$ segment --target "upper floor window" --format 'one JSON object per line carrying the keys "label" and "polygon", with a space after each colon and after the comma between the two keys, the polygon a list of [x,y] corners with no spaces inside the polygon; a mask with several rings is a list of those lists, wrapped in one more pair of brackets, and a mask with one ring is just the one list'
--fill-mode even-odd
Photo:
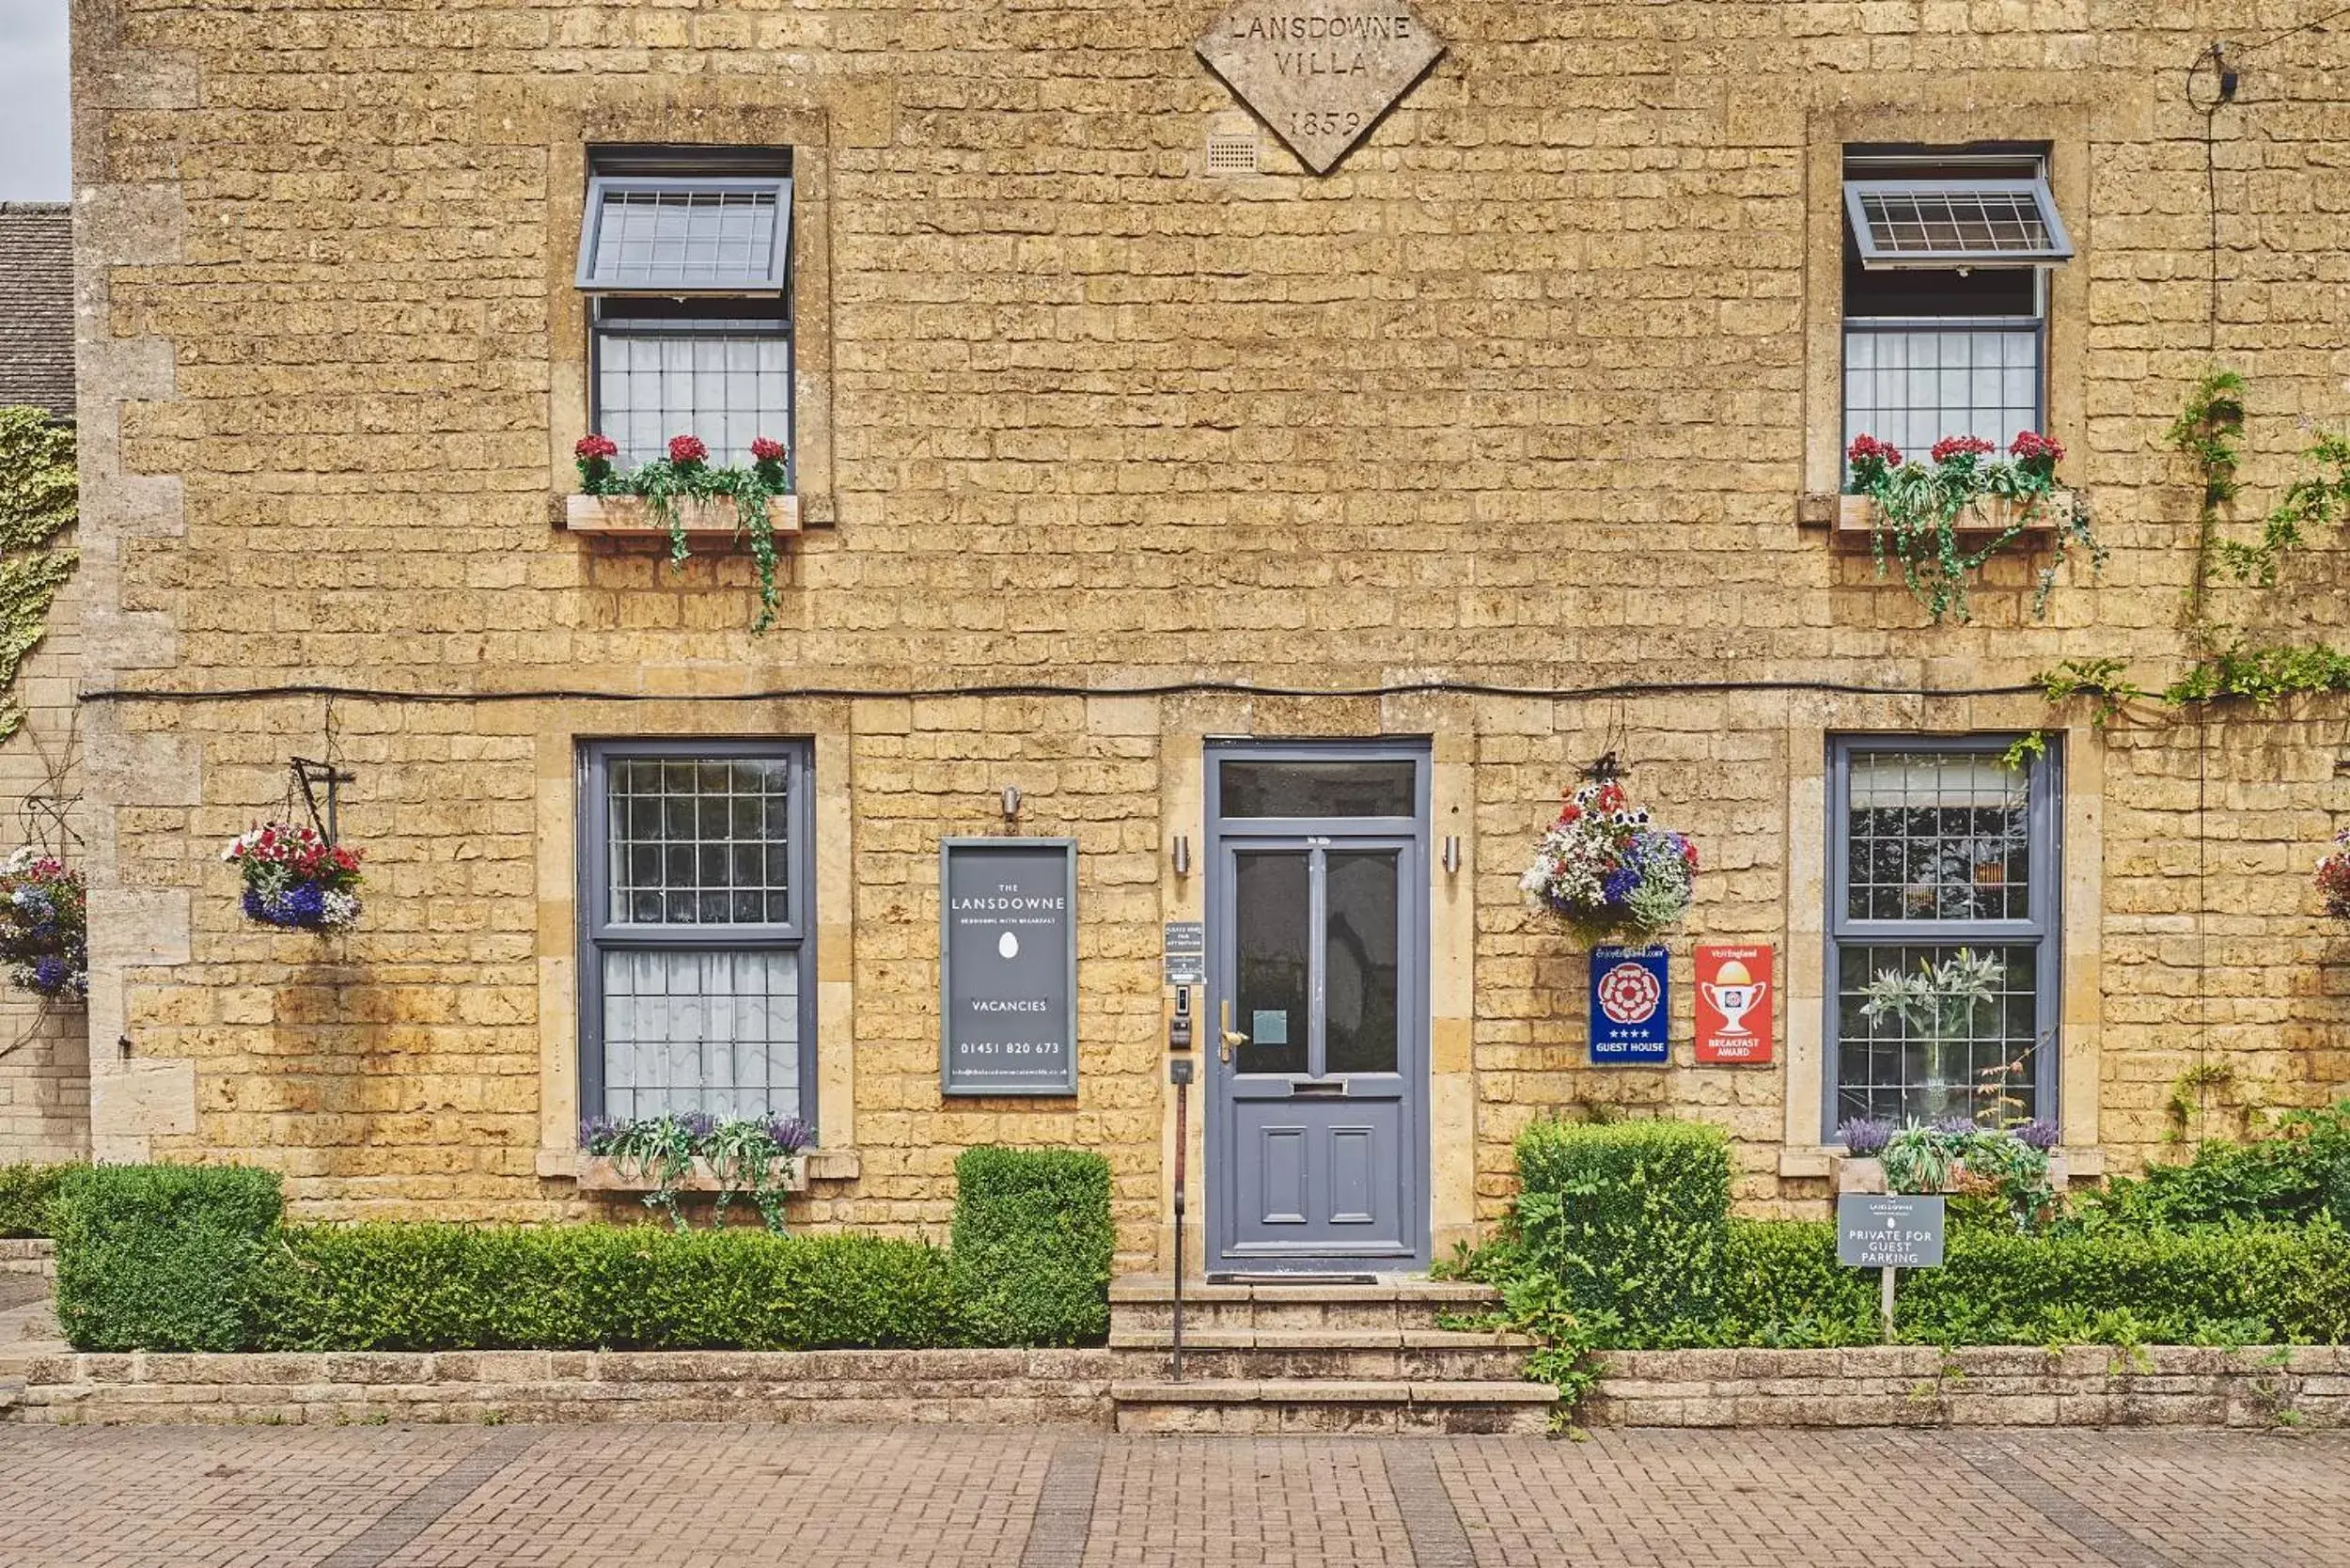
{"label": "upper floor window", "polygon": [[1832,742],[1832,849],[1828,918],[1830,979],[1826,1127],[1854,1116],[1890,1121],[2008,1120],[2054,1114],[2059,985],[2058,771],[2053,754],[2016,769],[2002,764],[2008,738],[1850,736]]}
{"label": "upper floor window", "polygon": [[792,412],[791,183],[789,153],[771,149],[592,149],[576,275],[578,289],[590,296],[592,427],[618,444],[624,467],[661,456],[670,436],[699,435],[717,464],[747,464],[751,441],[762,435],[790,443]]}
{"label": "upper floor window", "polygon": [[2045,153],[2035,151],[1876,152],[1848,149],[1843,169],[1844,443],[1865,431],[1920,457],[1944,436],[1979,435],[2004,449],[2019,431],[2045,427],[2047,269],[2074,254],[2048,185]]}

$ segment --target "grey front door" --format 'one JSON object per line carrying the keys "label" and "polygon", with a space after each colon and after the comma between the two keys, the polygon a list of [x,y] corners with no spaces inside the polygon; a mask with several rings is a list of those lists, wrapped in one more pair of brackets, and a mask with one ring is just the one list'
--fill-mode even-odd
{"label": "grey front door", "polygon": [[1209,1186],[1211,1267],[1225,1270],[1408,1268],[1427,1262],[1427,750],[1424,744],[1312,745],[1230,743],[1212,745],[1206,758],[1210,836],[1207,1176]]}

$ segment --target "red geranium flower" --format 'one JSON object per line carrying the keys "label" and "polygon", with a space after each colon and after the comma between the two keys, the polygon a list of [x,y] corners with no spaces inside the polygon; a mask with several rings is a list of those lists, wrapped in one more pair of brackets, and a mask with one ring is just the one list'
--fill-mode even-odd
{"label": "red geranium flower", "polygon": [[1856,438],[1849,447],[1846,456],[1849,464],[1856,468],[1872,460],[1883,463],[1888,468],[1899,467],[1904,460],[1900,450],[1891,444],[1864,433]]}
{"label": "red geranium flower", "polygon": [[2020,463],[2044,463],[2051,468],[2064,457],[2064,449],[2060,443],[2036,431],[2027,430],[2018,433],[2010,447],[2010,455]]}
{"label": "red geranium flower", "polygon": [[755,461],[763,463],[783,461],[788,450],[783,444],[765,437],[758,437],[750,444],[750,452]]}
{"label": "red geranium flower", "polygon": [[682,465],[703,463],[708,457],[708,447],[702,440],[689,433],[672,437],[667,446],[668,459],[673,463]]}
{"label": "red geranium flower", "polygon": [[1967,435],[1946,437],[1935,444],[1930,454],[1933,462],[1939,464],[1960,458],[1978,457],[1994,452],[1996,448],[1993,443],[1979,437]]}
{"label": "red geranium flower", "polygon": [[588,461],[609,461],[618,455],[619,449],[615,442],[600,434],[588,434],[576,443],[574,450],[576,458]]}

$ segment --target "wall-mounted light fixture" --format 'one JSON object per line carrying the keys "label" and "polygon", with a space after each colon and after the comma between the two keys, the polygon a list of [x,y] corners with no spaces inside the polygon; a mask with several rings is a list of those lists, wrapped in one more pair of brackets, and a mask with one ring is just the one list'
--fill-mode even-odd
{"label": "wall-mounted light fixture", "polygon": [[1460,837],[1449,834],[1444,840],[1442,855],[1442,865],[1448,875],[1458,874],[1462,862],[1462,849]]}
{"label": "wall-mounted light fixture", "polygon": [[1192,868],[1191,853],[1188,836],[1177,835],[1172,839],[1171,855],[1173,870],[1178,877],[1188,877]]}
{"label": "wall-mounted light fixture", "polygon": [[1006,785],[1001,793],[1002,813],[1007,823],[1017,819],[1022,801],[1022,792],[1016,785]]}

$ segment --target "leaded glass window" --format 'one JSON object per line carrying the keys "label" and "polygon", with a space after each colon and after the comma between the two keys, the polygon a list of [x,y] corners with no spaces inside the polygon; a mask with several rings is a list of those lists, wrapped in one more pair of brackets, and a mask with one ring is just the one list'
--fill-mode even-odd
{"label": "leaded glass window", "polygon": [[1827,1127],[1855,1115],[1900,1122],[1960,1118],[1986,1124],[2053,1113],[2059,950],[2058,765],[2053,754],[2013,768],[2005,764],[2006,737],[1894,740],[1847,736],[1833,743]]}
{"label": "leaded glass window", "polygon": [[799,743],[609,742],[589,745],[583,773],[583,855],[588,919],[583,981],[583,1109],[618,1120],[696,1110],[717,1116],[795,1115],[812,1121],[813,1005],[808,956],[807,749]]}

